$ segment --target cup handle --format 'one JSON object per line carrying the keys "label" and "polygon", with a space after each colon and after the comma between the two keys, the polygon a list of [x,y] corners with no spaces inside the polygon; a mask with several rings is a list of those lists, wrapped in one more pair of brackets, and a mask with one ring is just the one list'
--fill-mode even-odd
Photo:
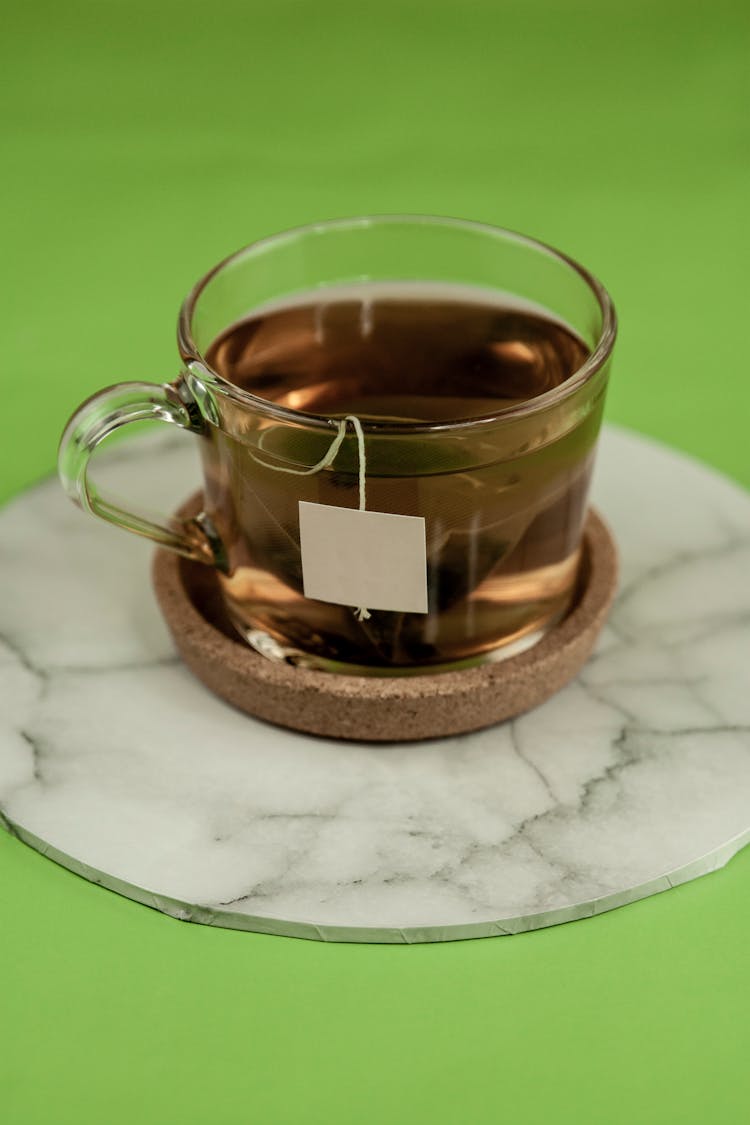
{"label": "cup handle", "polygon": [[146,513],[129,512],[102,495],[88,477],[89,462],[94,449],[116,429],[131,422],[155,419],[171,423],[195,433],[204,433],[203,420],[195,403],[182,401],[177,385],[167,384],[159,385],[135,381],[115,385],[101,390],[83,403],[70,418],[61,439],[58,455],[58,470],[61,482],[70,498],[84,510],[114,525],[147,538],[190,559],[226,570],[227,562],[224,546],[204,512],[191,519],[168,516],[163,518]]}

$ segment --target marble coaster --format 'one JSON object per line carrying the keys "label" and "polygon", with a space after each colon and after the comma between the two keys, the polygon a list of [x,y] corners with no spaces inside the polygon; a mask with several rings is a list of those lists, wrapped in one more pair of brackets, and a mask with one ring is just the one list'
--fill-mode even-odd
{"label": "marble coaster", "polygon": [[[424,743],[369,746],[292,733],[245,716],[204,689],[177,658],[150,588],[148,545],[82,515],[65,498],[51,479],[19,497],[0,514],[0,810],[7,830],[79,874],[179,918],[249,930],[329,940],[395,942],[434,941],[512,933],[598,913],[701,875],[725,863],[750,837],[750,699],[746,674],[750,624],[750,496],[702,465],[634,435],[608,428],[603,435],[593,498],[612,526],[622,555],[620,592],[592,656],[576,679],[542,706],[510,722],[470,734]],[[171,508],[199,482],[198,455],[188,435],[160,430],[157,436],[121,445],[97,463],[98,476],[120,495]]]}
{"label": "marble coaster", "polygon": [[[268,660],[243,643],[226,618],[214,571],[162,549],[156,553],[152,575],[158,600],[177,647],[186,664],[210,690],[247,713],[292,729],[332,737],[374,742],[396,742],[445,736],[476,730],[527,711],[543,702],[570,681],[582,668],[605,621],[615,591],[617,576],[616,548],[607,527],[596,513],[590,510],[585,529],[579,583],[575,604],[565,619],[532,648],[501,661],[458,671],[393,678],[333,674]],[[201,509],[201,493],[180,508],[181,516],[195,516]]]}

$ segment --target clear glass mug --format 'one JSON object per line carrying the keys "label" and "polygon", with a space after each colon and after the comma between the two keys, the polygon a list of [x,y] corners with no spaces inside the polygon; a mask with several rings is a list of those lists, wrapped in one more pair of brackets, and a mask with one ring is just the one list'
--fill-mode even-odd
{"label": "clear glass mug", "polygon": [[[387,675],[437,671],[498,659],[531,645],[566,614],[575,593],[588,491],[616,331],[614,308],[605,288],[574,260],[535,240],[483,224],[437,217],[379,216],[317,223],[258,241],[226,259],[199,281],[182,304],[177,328],[182,370],[171,384],[123,383],[94,394],[69,420],[59,448],[59,473],[67,493],[86,511],[215,570],[228,613],[242,637],[268,658],[345,673]],[[222,332],[260,306],[311,290],[365,280],[443,282],[498,290],[548,310],[575,331],[590,351],[584,363],[560,386],[486,416],[436,423],[364,421],[368,510],[424,517],[428,600],[426,614],[373,610],[367,618],[353,608],[304,597],[300,548],[298,501],[357,507],[360,449],[355,432],[346,431],[332,464],[313,472],[340,431],[341,417],[319,415],[265,400],[226,380],[209,366],[205,355]],[[143,419],[160,419],[199,436],[204,472],[203,511],[189,519],[127,511],[100,494],[86,472],[93,449],[116,428]]]}

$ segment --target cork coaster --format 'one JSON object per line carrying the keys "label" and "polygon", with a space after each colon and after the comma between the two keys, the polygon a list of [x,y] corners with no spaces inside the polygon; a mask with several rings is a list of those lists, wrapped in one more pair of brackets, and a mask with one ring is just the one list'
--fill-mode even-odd
{"label": "cork coaster", "polygon": [[[398,742],[453,735],[483,728],[534,708],[566,685],[582,668],[606,619],[617,585],[617,551],[612,535],[595,510],[588,511],[578,593],[572,612],[531,649],[504,660],[463,670],[403,677],[352,676],[274,663],[254,651],[239,638],[225,615],[214,571],[162,549],[155,553],[153,579],[157,600],[181,656],[195,676],[216,695],[253,716],[292,729],[328,737],[371,742]],[[195,496],[179,510],[184,515],[199,510],[200,496]]]}

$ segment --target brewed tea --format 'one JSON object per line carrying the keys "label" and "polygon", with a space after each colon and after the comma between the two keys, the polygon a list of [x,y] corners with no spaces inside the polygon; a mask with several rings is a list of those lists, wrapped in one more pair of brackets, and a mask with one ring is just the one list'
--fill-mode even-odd
{"label": "brewed tea", "polygon": [[[345,664],[376,667],[449,664],[537,634],[567,611],[574,591],[581,531],[600,408],[548,445],[538,427],[508,455],[488,417],[549,392],[569,379],[588,358],[589,348],[565,324],[538,308],[477,288],[417,282],[328,287],[260,310],[229,328],[213,342],[206,356],[211,367],[236,387],[277,405],[335,420],[353,413],[366,425],[368,509],[426,518],[429,614],[373,611],[369,620],[358,621],[352,608],[303,598],[298,519],[299,500],[357,507],[357,442],[347,439],[333,465],[310,477],[278,473],[279,466],[303,468],[321,460],[336,431],[257,416],[251,429],[211,427],[204,444],[206,507],[229,554],[229,573],[220,578],[231,613],[244,635],[259,630],[280,642]],[[456,432],[449,424],[469,419],[486,419]]]}

